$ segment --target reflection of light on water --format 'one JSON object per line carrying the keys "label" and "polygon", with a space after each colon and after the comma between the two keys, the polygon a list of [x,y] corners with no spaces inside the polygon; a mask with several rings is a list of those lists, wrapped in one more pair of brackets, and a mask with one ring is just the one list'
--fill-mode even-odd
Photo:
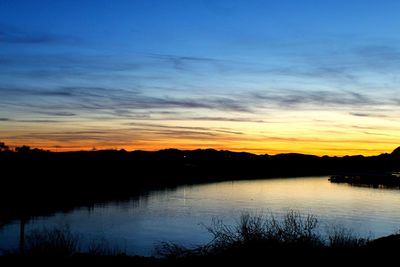
{"label": "reflection of light on water", "polygon": [[[310,213],[316,215],[321,224],[322,229],[327,226],[339,224],[352,229],[361,236],[369,236],[371,232],[376,237],[393,233],[397,230],[400,224],[400,215],[397,210],[400,205],[400,190],[392,189],[377,189],[351,186],[346,184],[329,183],[328,177],[312,177],[310,178],[292,178],[242,181],[232,181],[208,184],[192,185],[151,192],[147,195],[125,202],[111,202],[95,205],[92,209],[80,208],[68,213],[59,213],[49,217],[41,217],[30,221],[27,225],[27,232],[35,228],[60,226],[67,223],[71,226],[71,230],[80,234],[89,240],[99,236],[125,247],[128,254],[136,253],[142,255],[151,255],[155,243],[159,241],[171,241],[189,245],[210,242],[210,237],[202,224],[209,225],[213,217],[221,218],[225,222],[229,224],[235,222],[243,211],[272,213],[279,217],[292,208],[304,214]],[[0,229],[0,248],[13,247],[18,248],[19,224],[10,224]]]}
{"label": "reflection of light on water", "polygon": [[392,172],[392,175],[397,176],[395,177],[400,178],[400,172]]}
{"label": "reflection of light on water", "polygon": [[183,189],[183,198],[184,206],[186,206],[186,185]]}

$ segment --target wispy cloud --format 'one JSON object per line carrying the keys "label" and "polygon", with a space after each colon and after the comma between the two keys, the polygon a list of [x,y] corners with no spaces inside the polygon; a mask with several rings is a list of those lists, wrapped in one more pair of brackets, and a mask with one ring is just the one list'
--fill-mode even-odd
{"label": "wispy cloud", "polygon": [[191,56],[186,56],[167,54],[159,54],[151,53],[153,54],[148,54],[149,57],[173,63],[178,65],[182,64],[186,62],[207,62],[212,63],[219,62],[223,62],[225,61],[219,59],[207,57]]}
{"label": "wispy cloud", "polygon": [[[0,73],[8,77],[15,77],[27,79],[31,79],[44,81],[50,79],[70,78],[78,79],[81,78],[95,77],[99,80],[103,81],[107,78],[123,77],[126,72],[138,71],[147,66],[146,63],[139,61],[131,61],[110,56],[98,55],[91,55],[85,54],[81,55],[77,52],[55,52],[59,50],[43,50],[36,52],[22,51],[18,53],[0,53]],[[163,76],[152,73],[139,73],[129,73],[130,78],[138,80],[157,80],[164,79]]]}
{"label": "wispy cloud", "polygon": [[65,120],[49,119],[16,119],[4,118],[0,118],[0,122],[6,122],[14,124],[22,124],[20,123],[27,124],[32,124],[30,123],[38,124],[42,124],[61,123],[65,123]]}
{"label": "wispy cloud", "polygon": [[140,125],[134,127],[121,129],[94,129],[90,130],[64,131],[32,132],[10,136],[6,136],[5,139],[16,141],[20,140],[31,141],[58,142],[65,142],[70,143],[79,142],[83,144],[93,141],[99,141],[115,145],[115,144],[128,145],[132,143],[155,141],[158,142],[165,142],[165,140],[204,140],[216,141],[217,140],[234,140],[240,136],[238,133],[221,130],[217,131],[211,129],[207,130],[193,129],[188,129],[176,127],[163,127]]}
{"label": "wispy cloud", "polygon": [[310,105],[318,107],[335,106],[347,106],[347,107],[376,105],[389,104],[393,102],[388,99],[381,100],[373,98],[367,95],[355,92],[347,91],[324,91],[302,90],[285,89],[287,90],[260,92],[253,92],[251,95],[255,101],[265,101],[266,104],[274,104],[280,106],[298,107]]}
{"label": "wispy cloud", "polygon": [[[9,108],[13,108],[19,111],[29,111],[33,116],[43,114],[44,118],[34,118],[40,120],[50,120],[55,117],[62,118],[74,117],[74,119],[89,118],[94,121],[117,118],[127,120],[172,120],[213,121],[267,123],[273,122],[275,120],[265,121],[257,115],[263,115],[284,109],[288,111],[303,110],[334,110],[340,108],[348,111],[350,115],[357,116],[372,117],[374,113],[370,112],[373,107],[396,106],[396,99],[388,98],[379,98],[370,94],[347,91],[323,91],[284,89],[286,90],[269,90],[238,93],[227,95],[217,95],[184,97],[165,95],[149,95],[136,88],[129,89],[125,88],[75,86],[63,86],[52,89],[44,88],[22,88],[4,87],[0,88],[0,103],[6,103]],[[205,111],[210,112],[210,116],[193,115]],[[381,112],[373,116],[382,118],[386,116],[385,112]],[[222,112],[226,112],[225,116],[219,116]]]}
{"label": "wispy cloud", "polygon": [[349,114],[353,116],[362,117],[368,117],[383,118],[387,118],[388,116],[384,114],[367,113],[355,112],[350,112]]}
{"label": "wispy cloud", "polygon": [[159,130],[164,131],[161,129],[166,129],[176,131],[193,133],[195,132],[200,134],[215,135],[215,133],[223,133],[239,135],[243,134],[242,132],[230,130],[225,128],[211,127],[199,127],[187,126],[171,125],[159,124],[143,123],[132,122],[126,124],[128,125],[147,128],[151,129],[155,128]]}
{"label": "wispy cloud", "polygon": [[0,43],[17,44],[73,44],[81,41],[78,37],[69,36],[54,34],[49,32],[31,31],[20,29],[16,27],[4,25],[5,24],[0,24]]}
{"label": "wispy cloud", "polygon": [[53,120],[37,119],[32,119],[30,120],[14,120],[14,122],[21,123],[31,123],[44,124],[42,123],[46,124],[57,123],[62,123],[66,121],[58,120]]}
{"label": "wispy cloud", "polygon": [[400,50],[398,47],[386,44],[384,45],[374,44],[376,45],[366,45],[355,48],[355,53],[363,59],[367,61],[368,64],[374,64],[368,66],[381,66],[384,64],[392,63],[399,65],[400,63]]}
{"label": "wispy cloud", "polygon": [[67,117],[76,116],[77,114],[71,112],[63,111],[38,111],[35,113],[42,114],[50,116],[63,117]]}
{"label": "wispy cloud", "polygon": [[192,117],[183,117],[180,119],[185,120],[205,121],[212,121],[231,122],[247,122],[264,123],[268,123],[267,121],[263,120],[261,120],[249,117],[198,117],[194,116]]}
{"label": "wispy cloud", "polygon": [[[60,115],[65,117],[65,112],[73,113],[77,111],[108,110],[114,110],[121,115],[121,110],[135,110],[168,109],[174,108],[187,109],[205,109],[229,111],[240,112],[249,112],[250,108],[237,99],[229,97],[191,97],[172,97],[168,96],[160,97],[144,95],[136,90],[129,90],[109,88],[91,87],[61,87],[53,90],[36,88],[35,89],[15,88],[0,88],[0,96],[8,100],[13,99],[14,105],[31,107],[41,109],[50,109],[54,116],[57,110],[63,110]],[[46,97],[48,101],[32,101],[28,96]]]}

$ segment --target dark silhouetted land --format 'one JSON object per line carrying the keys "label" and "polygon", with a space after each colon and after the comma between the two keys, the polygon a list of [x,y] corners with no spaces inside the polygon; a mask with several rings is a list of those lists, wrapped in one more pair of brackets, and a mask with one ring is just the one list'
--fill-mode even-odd
{"label": "dark silhouetted land", "polygon": [[185,151],[173,149],[162,150],[154,152],[138,151],[128,152],[124,150],[111,150],[76,152],[49,152],[24,146],[11,151],[3,144],[0,154],[1,180],[0,195],[0,221],[5,222],[13,219],[28,218],[32,216],[49,214],[56,211],[66,211],[79,206],[90,206],[98,202],[123,200],[134,197],[149,190],[171,187],[183,184],[203,183],[226,180],[323,175],[338,175],[362,173],[375,174],[375,178],[379,180],[379,175],[388,174],[400,170],[400,149],[396,149],[393,153],[367,157],[361,156],[354,156],[334,157],[297,154],[259,155],[226,151],[217,151],[212,149]]}
{"label": "dark silhouetted land", "polygon": [[[297,154],[258,155],[208,149],[188,151],[169,149],[154,152],[115,150],[58,153],[29,148],[24,146],[12,151],[2,144],[0,150],[1,183],[0,192],[0,226],[17,219],[23,222],[34,216],[50,214],[57,211],[68,211],[76,207],[85,206],[89,207],[99,202],[124,200],[136,197],[150,190],[174,187],[182,184],[205,183],[225,180],[324,175],[332,175],[332,181],[372,185],[389,185],[397,176],[391,174],[400,171],[400,148],[396,149],[393,153],[367,157],[359,156],[332,157]],[[101,247],[96,249],[98,253],[71,253],[66,257],[36,257],[37,250],[47,252],[55,248],[51,246],[43,247],[39,241],[34,255],[11,254],[0,258],[0,262],[22,264],[45,261],[52,264],[128,265],[143,266],[201,266],[220,264],[229,265],[258,263],[288,265],[299,265],[306,264],[316,266],[327,263],[340,264],[344,262],[356,264],[365,264],[389,262],[400,246],[400,237],[395,235],[371,241],[351,237],[344,232],[334,235],[331,244],[327,245],[322,243],[319,236],[315,235],[312,221],[302,221],[299,225],[311,227],[298,235],[294,233],[292,241],[280,236],[286,229],[263,228],[259,231],[257,218],[250,218],[247,225],[241,225],[233,232],[221,224],[213,228],[214,242],[206,246],[190,249],[183,248],[173,244],[164,244],[164,259],[130,256],[123,254],[107,255]],[[296,214],[292,214],[295,218],[293,226],[296,230]],[[68,246],[73,248],[75,243],[68,242]],[[34,241],[47,239],[39,236]],[[58,235],[51,234],[51,240]],[[63,233],[59,233],[64,241]]]}

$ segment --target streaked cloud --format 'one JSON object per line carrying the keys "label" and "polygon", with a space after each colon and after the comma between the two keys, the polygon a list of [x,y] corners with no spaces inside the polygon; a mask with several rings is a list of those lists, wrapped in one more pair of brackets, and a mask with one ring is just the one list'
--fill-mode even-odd
{"label": "streaked cloud", "polygon": [[45,32],[33,31],[31,30],[29,31],[18,28],[14,26],[10,26],[2,24],[0,24],[0,43],[13,44],[72,44],[77,43],[81,41],[80,38],[75,37],[71,36],[67,36]]}
{"label": "streaked cloud", "polygon": [[37,114],[41,114],[50,116],[54,116],[67,117],[76,116],[77,114],[71,112],[61,111],[36,111]]}
{"label": "streaked cloud", "polygon": [[281,90],[277,90],[262,92],[255,92],[251,94],[253,98],[258,101],[265,101],[270,104],[281,106],[288,106],[292,108],[300,108],[306,106],[314,106],[319,107],[324,106],[325,108],[331,106],[342,106],[349,107],[370,106],[391,105],[395,104],[392,99],[384,98],[379,99],[365,94],[356,92],[339,90],[335,91],[323,91],[305,90],[283,89]]}
{"label": "streaked cloud", "polygon": [[352,112],[349,113],[349,114],[354,116],[361,117],[368,117],[383,118],[387,118],[388,116],[383,114],[369,113]]}

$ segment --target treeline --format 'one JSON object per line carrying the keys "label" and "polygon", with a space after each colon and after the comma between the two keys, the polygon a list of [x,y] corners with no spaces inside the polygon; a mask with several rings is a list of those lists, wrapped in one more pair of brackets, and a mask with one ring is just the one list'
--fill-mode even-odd
{"label": "treeline", "polygon": [[180,184],[201,183],[226,180],[318,175],[328,175],[340,173],[365,172],[388,172],[400,170],[400,157],[399,148],[390,154],[384,154],[369,157],[357,156],[334,157],[297,154],[259,155],[241,152],[219,151],[211,149],[186,151],[173,149],[160,150],[155,152],[139,151],[128,152],[124,150],[110,150],[67,152],[51,152],[38,149],[32,149],[26,146],[10,151],[3,142],[0,151],[1,185],[0,190],[0,219],[21,217],[21,213],[28,216],[61,210],[67,210],[76,206],[89,205],[100,201],[117,200],[133,197],[147,190],[173,187]]}

